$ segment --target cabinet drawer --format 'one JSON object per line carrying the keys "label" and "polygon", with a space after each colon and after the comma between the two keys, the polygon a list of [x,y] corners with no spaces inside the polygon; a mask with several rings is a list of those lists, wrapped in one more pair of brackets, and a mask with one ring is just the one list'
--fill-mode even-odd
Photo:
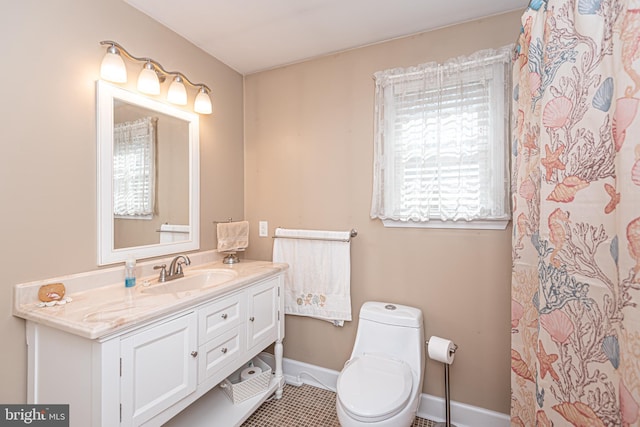
{"label": "cabinet drawer", "polygon": [[224,332],[228,331],[237,326],[244,321],[246,310],[242,292],[217,301],[203,307],[199,311],[199,342],[204,343]]}
{"label": "cabinet drawer", "polygon": [[222,368],[228,364],[238,360],[243,351],[242,344],[245,338],[244,333],[245,328],[241,325],[200,346],[199,351],[199,356],[198,383],[202,382],[219,372]]}

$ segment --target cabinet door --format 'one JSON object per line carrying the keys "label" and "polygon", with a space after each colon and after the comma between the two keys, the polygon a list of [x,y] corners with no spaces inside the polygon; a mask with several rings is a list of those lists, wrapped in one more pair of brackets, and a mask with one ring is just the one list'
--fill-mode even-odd
{"label": "cabinet door", "polygon": [[248,289],[248,348],[249,352],[257,346],[263,348],[272,342],[277,339],[279,311],[279,282],[277,278],[274,278]]}
{"label": "cabinet door", "polygon": [[138,426],[196,390],[197,372],[197,316],[192,312],[180,317],[164,322],[121,340],[121,426]]}

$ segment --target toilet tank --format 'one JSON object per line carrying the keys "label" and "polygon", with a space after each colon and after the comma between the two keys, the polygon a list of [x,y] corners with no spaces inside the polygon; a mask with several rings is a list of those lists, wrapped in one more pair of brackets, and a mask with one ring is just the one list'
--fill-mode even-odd
{"label": "toilet tank", "polygon": [[417,372],[421,372],[424,365],[425,349],[423,318],[421,310],[413,307],[381,302],[366,302],[362,307],[360,312],[356,338],[351,358],[364,354],[384,354],[405,361]]}
{"label": "toilet tank", "polygon": [[389,303],[379,302],[365,302],[362,307],[359,315],[360,319],[371,320],[383,324],[394,326],[399,326],[419,328],[423,328],[423,318],[421,310],[412,307]]}

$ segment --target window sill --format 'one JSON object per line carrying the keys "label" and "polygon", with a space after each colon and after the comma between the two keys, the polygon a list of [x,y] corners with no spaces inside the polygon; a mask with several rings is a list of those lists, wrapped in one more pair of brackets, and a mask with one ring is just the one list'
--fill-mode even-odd
{"label": "window sill", "polygon": [[456,221],[452,221],[430,220],[426,222],[404,221],[386,219],[382,221],[385,227],[398,228],[420,228],[443,229],[475,229],[498,230],[505,230],[509,222],[508,220],[488,220],[466,221],[462,220]]}
{"label": "window sill", "polygon": [[118,219],[139,220],[151,220],[153,219],[153,215],[118,215],[114,214],[114,219]]}

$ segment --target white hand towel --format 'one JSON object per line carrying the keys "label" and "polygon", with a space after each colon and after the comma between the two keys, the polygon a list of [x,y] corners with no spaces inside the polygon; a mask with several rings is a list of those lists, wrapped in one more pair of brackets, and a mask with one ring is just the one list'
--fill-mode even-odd
{"label": "white hand towel", "polygon": [[287,263],[290,267],[285,273],[285,313],[289,314],[313,317],[331,322],[337,326],[343,326],[344,321],[351,321],[350,278],[350,232],[281,229],[277,228],[275,234],[273,253],[273,261]]}
{"label": "white hand towel", "polygon": [[249,243],[249,221],[240,221],[234,222],[217,223],[217,250],[220,252],[225,252],[243,250],[247,248]]}
{"label": "white hand towel", "polygon": [[160,229],[160,243],[168,243],[181,241],[188,240],[190,235],[190,225],[161,224]]}

